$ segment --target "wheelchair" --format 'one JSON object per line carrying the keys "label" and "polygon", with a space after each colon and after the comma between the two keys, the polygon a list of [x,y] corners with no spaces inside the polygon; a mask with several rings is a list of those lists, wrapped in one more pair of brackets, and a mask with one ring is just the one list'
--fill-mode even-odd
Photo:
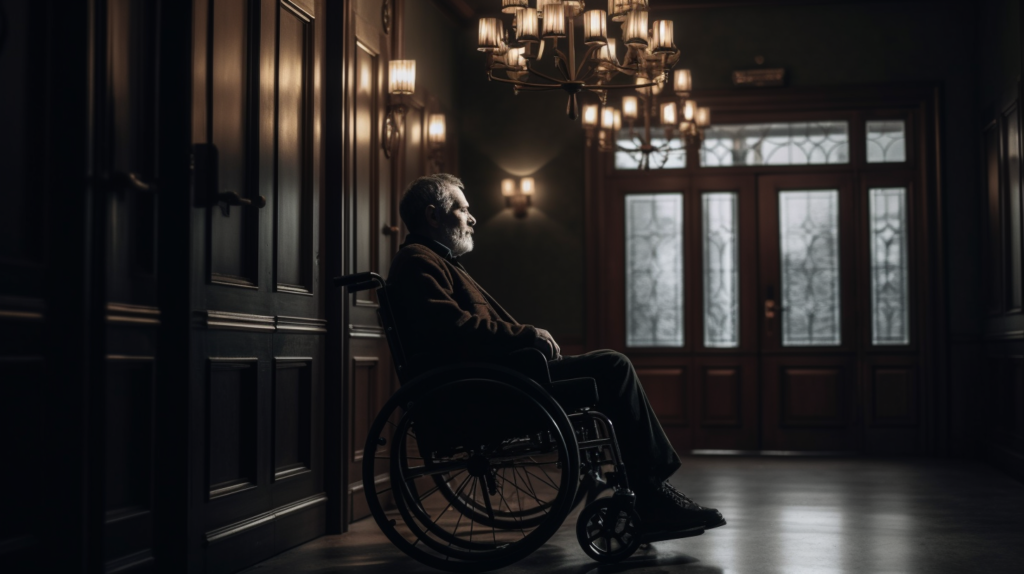
{"label": "wheelchair", "polygon": [[[387,282],[377,273],[367,272],[336,278],[334,283],[352,293],[376,288],[379,303],[378,314],[401,384],[371,424],[363,452],[362,483],[368,506],[379,528],[396,547],[423,564],[450,572],[481,572],[508,566],[535,551],[555,533],[574,509],[586,500],[576,523],[576,536],[585,554],[600,562],[613,563],[628,558],[644,543],[703,534],[703,527],[667,533],[643,533],[611,419],[593,409],[599,399],[595,380],[588,378],[551,381],[545,356],[534,348],[516,351],[503,362],[457,364],[418,372],[407,360],[392,312]],[[609,488],[612,496],[601,496]]]}

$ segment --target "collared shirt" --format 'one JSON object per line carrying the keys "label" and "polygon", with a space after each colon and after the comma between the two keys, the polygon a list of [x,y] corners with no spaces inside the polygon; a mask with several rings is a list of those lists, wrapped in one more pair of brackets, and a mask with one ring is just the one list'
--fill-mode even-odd
{"label": "collared shirt", "polygon": [[426,246],[439,255],[454,263],[458,263],[458,257],[455,257],[449,247],[431,238],[415,233],[410,233],[407,237],[405,242],[402,246],[410,244],[420,244]]}

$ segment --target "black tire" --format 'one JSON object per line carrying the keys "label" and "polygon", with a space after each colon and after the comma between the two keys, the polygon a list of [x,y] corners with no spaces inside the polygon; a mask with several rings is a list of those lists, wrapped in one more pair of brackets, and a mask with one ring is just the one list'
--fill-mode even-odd
{"label": "black tire", "polygon": [[641,543],[639,533],[640,519],[635,510],[617,501],[613,497],[598,500],[590,504],[582,510],[578,518],[576,530],[578,542],[586,554],[595,560],[606,563],[614,563],[626,559],[638,549]]}
{"label": "black tire", "polygon": [[[579,452],[567,416],[540,385],[509,369],[488,365],[472,365],[460,368],[435,371],[406,384],[387,403],[371,427],[364,450],[363,483],[370,510],[385,535],[402,551],[428,566],[452,572],[479,572],[504,567],[530,554],[552,536],[571,511],[579,480]],[[486,402],[493,408],[482,417],[473,405]],[[502,428],[510,428],[519,434],[504,436]]]}

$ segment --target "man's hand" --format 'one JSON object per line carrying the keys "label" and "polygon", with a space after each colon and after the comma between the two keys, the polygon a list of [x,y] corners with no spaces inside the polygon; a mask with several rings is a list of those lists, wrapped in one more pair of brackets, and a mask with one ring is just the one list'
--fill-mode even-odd
{"label": "man's hand", "polygon": [[548,360],[556,360],[561,359],[560,348],[550,333],[544,329],[537,328],[538,336],[535,346],[537,348],[543,353]]}

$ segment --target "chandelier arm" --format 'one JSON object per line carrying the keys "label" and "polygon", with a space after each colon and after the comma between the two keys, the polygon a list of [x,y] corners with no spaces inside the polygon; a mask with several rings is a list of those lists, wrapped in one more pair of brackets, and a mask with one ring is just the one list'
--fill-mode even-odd
{"label": "chandelier arm", "polygon": [[601,45],[591,45],[584,54],[581,62],[579,67],[576,71],[575,78],[578,79],[580,78],[584,67],[591,61],[590,55]]}
{"label": "chandelier arm", "polygon": [[602,84],[584,85],[583,89],[593,90],[596,89],[602,90],[607,89],[625,89],[638,88],[636,89],[659,85],[656,81],[654,83],[642,84]]}
{"label": "chandelier arm", "polygon": [[527,70],[531,73],[535,74],[542,78],[558,84],[562,84],[562,80],[559,80],[544,73],[538,71],[534,69],[527,63]]}
{"label": "chandelier arm", "polygon": [[561,89],[561,85],[537,84],[502,78],[497,77],[490,73],[490,79],[498,82],[512,84],[521,88],[525,88],[527,87],[542,90],[550,90]]}

